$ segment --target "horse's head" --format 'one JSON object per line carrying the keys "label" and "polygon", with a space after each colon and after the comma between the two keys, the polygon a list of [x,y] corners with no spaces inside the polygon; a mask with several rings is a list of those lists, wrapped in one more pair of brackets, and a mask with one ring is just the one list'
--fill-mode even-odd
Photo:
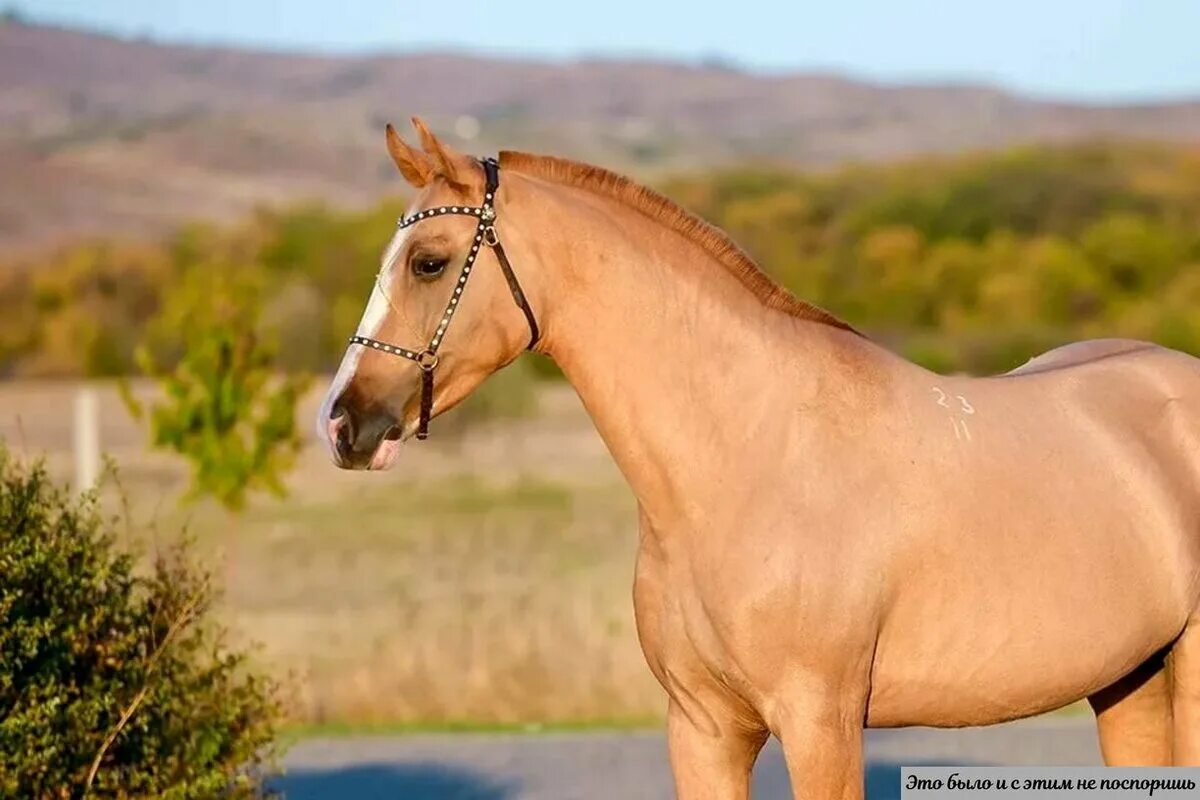
{"label": "horse's head", "polygon": [[387,147],[402,175],[419,193],[385,250],[366,310],[319,412],[318,433],[328,440],[336,465],[353,469],[385,469],[394,462],[401,442],[414,435],[423,438],[427,419],[456,405],[490,374],[515,359],[538,335],[531,307],[505,259],[505,247],[522,269],[532,258],[523,247],[519,258],[507,236],[515,231],[506,215],[506,192],[493,186],[497,170],[445,146],[417,119],[413,119],[423,150],[411,149],[388,125]]}

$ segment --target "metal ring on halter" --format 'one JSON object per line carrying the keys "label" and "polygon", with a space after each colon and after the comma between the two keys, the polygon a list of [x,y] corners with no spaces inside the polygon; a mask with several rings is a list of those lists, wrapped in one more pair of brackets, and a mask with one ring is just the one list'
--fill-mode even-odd
{"label": "metal ring on halter", "polygon": [[436,368],[439,362],[439,355],[431,349],[427,349],[417,354],[415,361],[421,370],[429,372]]}
{"label": "metal ring on halter", "polygon": [[483,240],[486,245],[494,247],[499,243],[499,238],[495,228],[493,225],[487,225],[483,231]]}

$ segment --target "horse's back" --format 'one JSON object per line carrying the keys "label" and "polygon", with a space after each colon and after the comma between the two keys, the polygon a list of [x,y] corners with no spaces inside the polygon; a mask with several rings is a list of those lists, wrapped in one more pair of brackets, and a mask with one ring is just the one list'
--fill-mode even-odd
{"label": "horse's back", "polygon": [[[1126,339],[1102,339],[1069,344],[1044,353],[1001,377],[997,389],[1016,399],[1021,406],[1031,409],[1039,407],[1039,400],[1049,400],[1056,411],[1042,441],[1053,442],[1057,431],[1063,434],[1062,446],[1083,452],[1099,445],[1097,452],[1110,467],[1128,466],[1137,461],[1157,464],[1151,471],[1189,506],[1200,506],[1200,359],[1153,343]],[[1037,415],[1025,424],[1038,426]]]}
{"label": "horse's back", "polygon": [[1200,360],[1188,354],[1148,342],[1126,339],[1099,339],[1068,344],[1035,357],[1019,367],[998,377],[1015,392],[1055,397],[1081,412],[1099,414],[1098,423],[1107,422],[1117,426],[1112,432],[1119,433],[1123,428],[1129,436],[1159,439],[1183,451],[1184,458],[1200,469]]}
{"label": "horse's back", "polygon": [[1151,351],[1166,351],[1161,346],[1138,340],[1114,338],[1108,338],[1070,343],[1051,350],[1032,358],[1024,364],[1004,374],[1009,376],[1026,375],[1075,366],[1115,357]]}

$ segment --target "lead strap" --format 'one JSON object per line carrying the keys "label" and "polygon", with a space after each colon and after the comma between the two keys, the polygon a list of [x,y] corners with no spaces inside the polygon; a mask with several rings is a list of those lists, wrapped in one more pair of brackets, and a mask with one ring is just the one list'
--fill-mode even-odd
{"label": "lead strap", "polygon": [[427,369],[421,366],[421,392],[419,422],[416,438],[421,441],[427,439],[429,422],[431,417],[433,397],[433,367]]}

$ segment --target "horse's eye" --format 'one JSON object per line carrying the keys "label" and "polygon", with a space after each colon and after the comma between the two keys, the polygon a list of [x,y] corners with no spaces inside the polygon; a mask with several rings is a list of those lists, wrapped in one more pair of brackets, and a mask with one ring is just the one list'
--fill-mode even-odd
{"label": "horse's eye", "polygon": [[427,256],[422,255],[412,258],[412,271],[419,277],[430,278],[439,276],[444,270],[448,262],[446,258]]}

